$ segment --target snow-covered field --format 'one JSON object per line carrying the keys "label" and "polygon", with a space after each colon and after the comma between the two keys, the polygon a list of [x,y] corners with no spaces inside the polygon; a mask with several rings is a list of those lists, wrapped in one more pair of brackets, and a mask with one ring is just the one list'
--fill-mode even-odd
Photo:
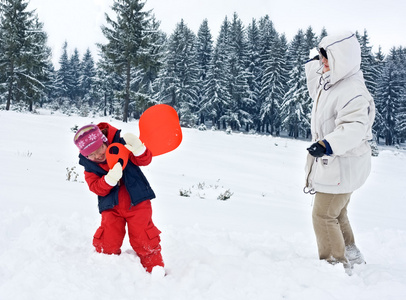
{"label": "snow-covered field", "polygon": [[[72,126],[107,121],[126,132],[138,133],[137,122],[124,123],[106,118],[93,118],[70,117],[43,111],[39,115],[0,111],[0,300],[35,299],[98,299],[188,299],[231,299],[235,300],[258,299],[335,299],[356,300],[406,299],[406,149],[380,147],[380,155],[373,158],[373,169],[366,185],[354,193],[349,212],[358,245],[368,264],[355,267],[353,276],[347,276],[341,265],[333,266],[318,260],[316,243],[311,222],[312,197],[303,193],[305,155],[308,142],[265,136],[185,129],[182,145],[173,152],[154,158],[152,163],[143,169],[157,195],[153,201],[154,221],[162,232],[163,255],[168,275],[162,278],[145,273],[126,239],[120,256],[110,256],[96,253],[92,245],[92,237],[100,222],[96,196],[89,191],[83,177],[83,170],[77,163],[78,152],[73,143]],[[232,197],[225,201],[216,199],[228,191]],[[67,180],[68,170],[72,168],[71,181]],[[182,191],[191,197],[179,196]]]}

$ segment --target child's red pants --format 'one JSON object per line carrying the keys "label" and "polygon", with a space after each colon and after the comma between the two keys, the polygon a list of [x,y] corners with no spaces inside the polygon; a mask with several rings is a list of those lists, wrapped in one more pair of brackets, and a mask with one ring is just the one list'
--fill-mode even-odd
{"label": "child's red pants", "polygon": [[120,198],[120,203],[112,209],[101,212],[102,219],[101,225],[97,230],[94,236],[93,243],[97,252],[109,254],[120,254],[123,241],[126,231],[125,227],[127,223],[130,244],[139,257],[144,268],[151,273],[153,266],[165,266],[161,255],[160,236],[159,238],[160,230],[152,223],[152,210],[150,200],[144,201],[137,205],[130,208],[129,198],[125,197]]}

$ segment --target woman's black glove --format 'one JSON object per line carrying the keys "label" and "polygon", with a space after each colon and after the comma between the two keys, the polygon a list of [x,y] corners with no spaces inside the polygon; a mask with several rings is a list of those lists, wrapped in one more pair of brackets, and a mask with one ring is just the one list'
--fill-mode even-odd
{"label": "woman's black glove", "polygon": [[320,142],[320,141],[313,144],[308,148],[307,149],[310,155],[311,155],[314,157],[321,157],[325,155],[326,153],[326,147],[323,146]]}

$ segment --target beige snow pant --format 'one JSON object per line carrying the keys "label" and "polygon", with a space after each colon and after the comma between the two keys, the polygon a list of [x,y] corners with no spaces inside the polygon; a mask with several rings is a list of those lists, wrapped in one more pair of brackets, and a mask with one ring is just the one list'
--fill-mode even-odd
{"label": "beige snow pant", "polygon": [[315,196],[313,211],[312,213],[313,225],[316,236],[318,246],[318,250],[320,259],[324,259],[331,262],[346,262],[345,253],[345,246],[355,244],[354,235],[347,216],[347,207],[352,193],[344,194],[330,194],[317,192]]}

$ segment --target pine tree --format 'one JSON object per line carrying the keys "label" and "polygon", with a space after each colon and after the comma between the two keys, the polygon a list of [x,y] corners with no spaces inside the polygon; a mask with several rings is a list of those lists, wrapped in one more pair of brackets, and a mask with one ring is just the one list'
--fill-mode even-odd
{"label": "pine tree", "polygon": [[77,105],[75,106],[79,106],[80,98],[81,100],[82,96],[80,84],[80,78],[82,75],[81,65],[79,53],[77,48],[75,48],[73,53],[69,60],[69,64],[70,78],[71,79],[70,86],[69,94],[70,98],[72,101],[71,103]]}
{"label": "pine tree", "polygon": [[364,35],[360,36],[357,31],[356,35],[359,41],[361,49],[361,68],[364,77],[365,83],[370,93],[374,96],[376,92],[376,82],[379,75],[378,67],[378,63],[375,58],[372,52],[372,48],[369,44],[369,38],[368,34],[365,29],[363,34]]}
{"label": "pine tree", "polygon": [[65,42],[63,46],[63,50],[59,62],[60,68],[56,72],[55,81],[54,83],[55,93],[58,99],[59,105],[61,105],[65,102],[70,102],[70,98],[72,86],[73,81],[71,75],[72,77],[67,49],[69,43]]}
{"label": "pine tree", "polygon": [[82,59],[80,66],[81,71],[80,74],[79,83],[80,89],[79,87],[80,94],[84,104],[92,108],[95,103],[97,98],[95,92],[96,70],[93,58],[89,48],[87,49]]}
{"label": "pine tree", "polygon": [[[211,92],[206,92],[206,95],[215,92],[220,94],[211,96],[215,98],[208,100],[210,101],[208,107],[212,109],[211,114],[214,118],[213,119],[218,129],[222,128],[226,129],[229,125],[226,121],[227,117],[226,116],[231,106],[232,100],[232,95],[230,91],[229,84],[232,79],[230,58],[231,46],[231,24],[226,16],[220,29],[215,48],[215,52],[212,65],[213,69],[209,77],[210,83],[206,88]],[[221,84],[221,86],[213,87],[212,84]],[[222,78],[217,77],[222,75]]]}
{"label": "pine tree", "polygon": [[209,28],[207,19],[205,19],[200,26],[197,36],[196,43],[196,58],[198,73],[198,104],[200,116],[200,123],[205,124],[205,115],[202,109],[203,103],[206,99],[203,94],[204,94],[204,88],[207,77],[211,66],[210,64],[212,60],[213,54],[213,45],[212,36]]}
{"label": "pine tree", "polygon": [[299,30],[289,47],[288,54],[290,64],[291,63],[289,75],[290,80],[289,80],[288,84],[290,88],[286,94],[282,105],[281,112],[283,119],[282,123],[285,129],[287,130],[290,137],[298,138],[301,135],[305,137],[309,136],[310,124],[310,120],[309,118],[312,102],[307,90],[305,73],[304,68],[304,64],[308,57],[308,51],[304,36],[303,31]]}
{"label": "pine tree", "polygon": [[[225,113],[225,110],[231,102],[231,96],[227,88],[227,78],[228,74],[225,65],[227,61],[225,54],[219,47],[216,47],[213,54],[211,65],[206,78],[203,94],[203,99],[205,100],[202,105],[201,110],[212,122],[213,126],[218,129],[220,129],[222,124],[222,117]],[[226,128],[225,123],[222,128]]]}
{"label": "pine tree", "polygon": [[398,134],[399,110],[402,97],[404,95],[401,74],[398,68],[398,53],[396,49],[392,48],[383,68],[381,77],[378,83],[375,101],[377,109],[379,112],[379,117],[376,121],[374,127],[376,131],[378,140],[379,143],[379,137],[384,137],[386,145],[392,145],[396,143],[399,136]]}
{"label": "pine tree", "polygon": [[162,102],[172,105],[178,112],[181,121],[184,125],[191,126],[198,120],[197,113],[198,109],[197,105],[198,97],[198,69],[196,59],[196,37],[192,31],[186,25],[182,19],[177,25],[176,29],[170,37],[168,43],[168,47],[165,67],[159,77],[159,90],[156,96]]}
{"label": "pine tree", "polygon": [[244,27],[241,21],[235,12],[230,26],[229,52],[228,59],[229,57],[230,75],[231,75],[228,87],[232,100],[228,108],[225,112],[223,119],[232,129],[239,130],[242,126],[246,126],[246,128],[253,123],[252,116],[248,113],[255,105],[255,101],[250,96],[248,82],[249,75],[246,71],[248,67],[247,52],[247,45]]}
{"label": "pine tree", "polygon": [[305,36],[305,45],[306,43],[305,49],[309,52],[316,47],[317,47],[317,37],[313,30],[311,26],[310,25],[306,31]]}
{"label": "pine tree", "polygon": [[135,113],[139,115],[148,108],[151,104],[156,103],[154,96],[155,93],[154,88],[154,84],[163,65],[164,65],[165,53],[167,38],[166,34],[159,29],[160,23],[156,21],[155,16],[152,16],[151,21],[150,32],[151,34],[147,36],[147,46],[140,60],[140,66],[133,70],[137,73],[134,77],[133,84],[132,83],[133,89],[138,91],[136,104],[134,107]]}
{"label": "pine tree", "polygon": [[48,69],[50,57],[50,49],[46,46],[47,36],[43,30],[43,25],[39,21],[37,15],[32,11],[27,11],[28,3],[24,0],[3,0],[0,4],[0,73],[3,74],[0,78],[2,79],[1,86],[5,93],[6,103],[6,110],[9,110],[12,102],[18,103],[20,101],[28,104],[30,112],[33,108],[33,103],[39,100],[43,94],[45,87],[45,83],[48,79]]}
{"label": "pine tree", "polygon": [[108,41],[107,44],[100,44],[99,46],[107,65],[122,77],[124,81],[123,90],[119,91],[118,97],[124,99],[123,121],[127,123],[130,113],[129,108],[131,99],[135,98],[130,87],[133,79],[133,74],[132,69],[140,66],[140,59],[148,47],[148,38],[151,34],[150,12],[143,10],[146,2],[138,0],[114,0],[112,10],[116,15],[114,19],[109,17],[106,13],[106,20],[109,26],[102,26],[102,32]]}
{"label": "pine tree", "polygon": [[256,131],[259,131],[260,125],[260,118],[258,114],[260,107],[260,100],[261,80],[263,72],[260,53],[261,49],[261,34],[259,28],[255,19],[253,19],[247,29],[247,65],[248,63],[247,71],[247,83],[249,88],[248,92],[250,96],[254,103],[249,112],[252,117],[253,125]]}
{"label": "pine tree", "polygon": [[319,38],[317,40],[317,47],[318,45],[321,41],[322,39],[328,35],[327,31],[325,27],[323,27],[320,34]]}
{"label": "pine tree", "polygon": [[269,51],[268,59],[264,61],[264,68],[265,68],[262,85],[263,87],[262,94],[265,98],[260,109],[261,122],[265,127],[267,132],[272,134],[279,135],[280,131],[281,121],[280,115],[281,111],[281,106],[283,101],[283,97],[286,92],[286,83],[288,80],[287,76],[286,57],[287,46],[285,37],[283,35],[280,39],[277,35],[275,35],[272,47]]}
{"label": "pine tree", "polygon": [[398,108],[396,130],[398,132],[398,136],[397,143],[405,142],[406,136],[406,48],[400,47],[397,50],[398,55],[396,65],[398,70],[398,74],[400,87],[399,108]]}
{"label": "pine tree", "polygon": [[256,117],[257,131],[263,131],[270,132],[274,130],[268,127],[272,127],[271,123],[276,124],[278,123],[279,109],[281,103],[270,103],[276,99],[269,98],[272,84],[268,81],[272,76],[273,72],[270,66],[270,59],[273,54],[273,50],[277,42],[278,34],[274,27],[273,23],[267,14],[265,17],[261,18],[259,23],[260,37],[259,47],[260,65],[260,72],[257,81],[260,85],[259,88],[260,93],[257,102],[257,112]]}

